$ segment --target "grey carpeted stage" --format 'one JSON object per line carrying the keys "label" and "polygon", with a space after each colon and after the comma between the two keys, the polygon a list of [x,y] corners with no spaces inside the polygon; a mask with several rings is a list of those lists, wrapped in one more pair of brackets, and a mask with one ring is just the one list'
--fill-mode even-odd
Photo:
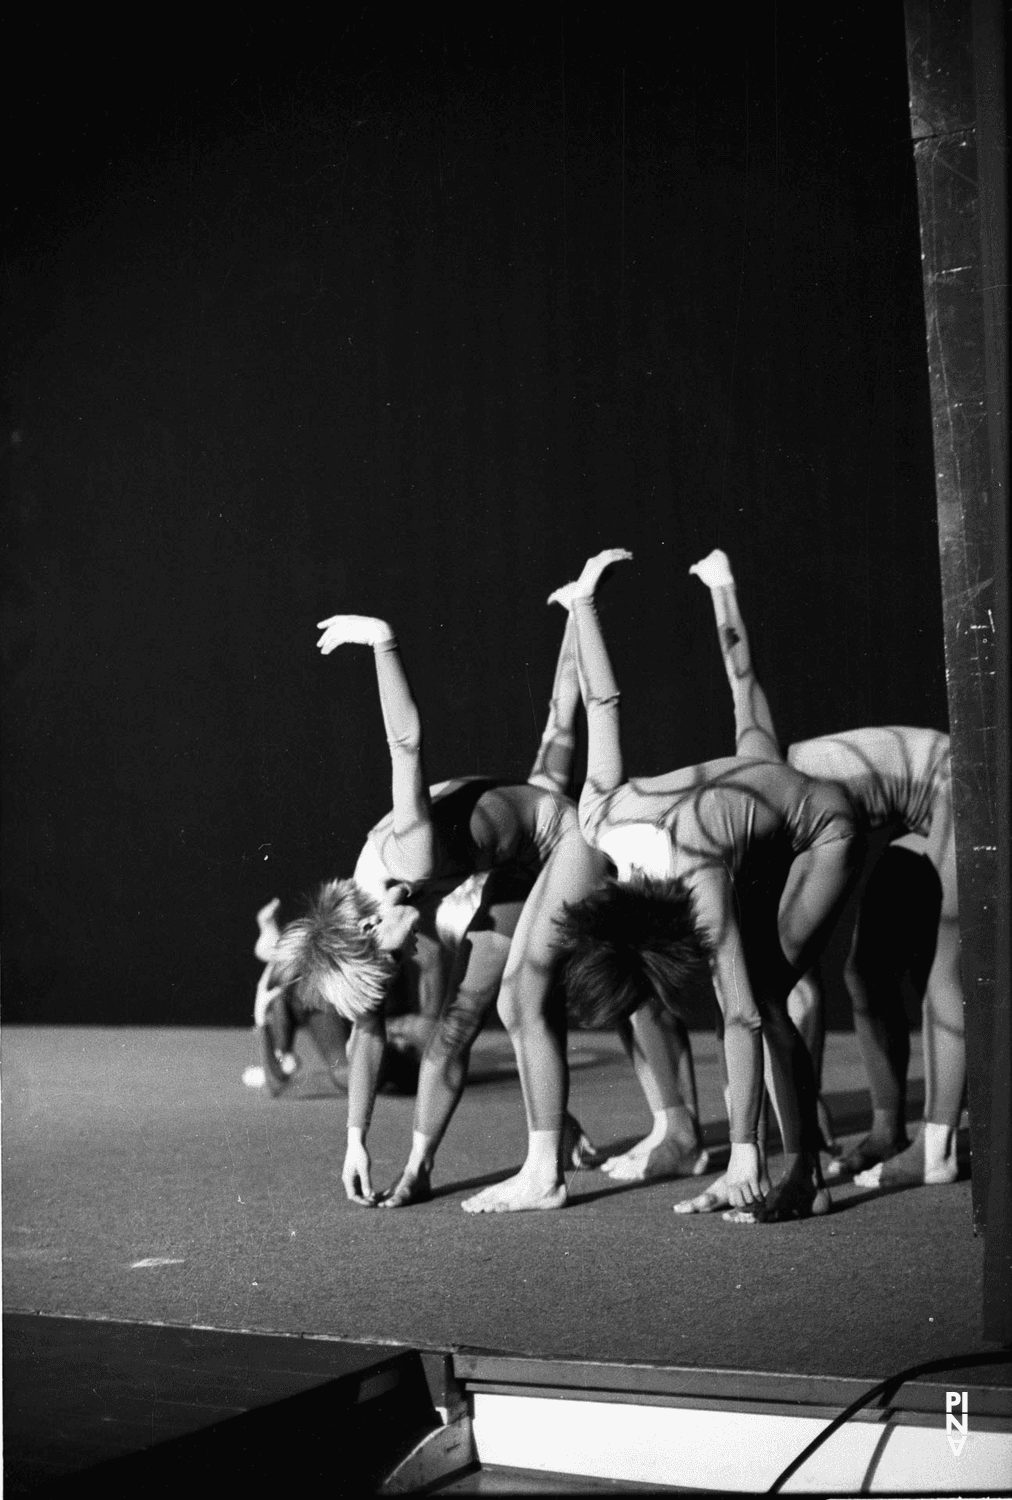
{"label": "grey carpeted stage", "polygon": [[[569,1208],[561,1212],[471,1218],[459,1209],[462,1197],[518,1164],[525,1144],[522,1106],[508,1041],[500,1031],[479,1038],[470,1085],[442,1149],[433,1202],[403,1211],[365,1210],[346,1202],[340,1185],[345,1105],[321,1074],[317,1097],[274,1100],[241,1084],[242,1068],[257,1058],[252,1031],[12,1027],[3,1031],[4,1299],[7,1311],[317,1335],[428,1348],[472,1348],[547,1357],[877,1378],[922,1361],[986,1349],[979,1336],[982,1246],[971,1234],[969,1183],[881,1195],[846,1186],[834,1190],[835,1211],[825,1219],[771,1227],[734,1227],[718,1218],[675,1217],[671,1204],[702,1185],[679,1180],[620,1186],[594,1170],[573,1175]],[[644,1132],[649,1115],[616,1041],[608,1035],[572,1037],[572,1107],[597,1143],[613,1148]],[[852,1035],[829,1037],[824,1087],[840,1129],[854,1134],[866,1119],[867,1097]],[[413,1100],[384,1096],[378,1101],[370,1142],[378,1185],[389,1184],[408,1149]],[[707,1142],[726,1142],[714,1041],[695,1038]],[[998,1366],[974,1378],[1007,1384],[1007,1369]]]}

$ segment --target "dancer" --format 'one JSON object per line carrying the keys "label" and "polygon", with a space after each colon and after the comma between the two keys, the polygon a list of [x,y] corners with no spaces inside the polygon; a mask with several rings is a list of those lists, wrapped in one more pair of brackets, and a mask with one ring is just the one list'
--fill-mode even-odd
{"label": "dancer", "polygon": [[[559,1207],[566,1197],[562,1167],[563,1127],[568,1161],[590,1152],[589,1144],[566,1112],[565,1017],[554,987],[559,954],[554,918],[565,900],[578,899],[599,884],[607,861],[581,839],[575,805],[562,792],[571,768],[575,709],[579,699],[569,631],[563,641],[548,725],[529,782],[515,786],[471,777],[427,788],[422,761],[420,719],[390,626],[366,616],[336,616],[322,622],[319,648],[325,656],[344,643],[371,645],[392,764],[393,811],[371,831],[352,880],[324,885],[307,917],[264,939],[270,962],[258,1000],[258,1018],[265,1024],[281,1009],[273,1028],[284,1041],[285,1013],[331,1007],[351,1025],[347,1151],[342,1175],[347,1195],[361,1205],[401,1207],[428,1196],[434,1157],[464,1085],[470,1048],[498,992],[499,1010],[517,1056],[529,1127],[528,1156],[519,1174],[463,1205],[470,1211]],[[421,1063],[411,1155],[395,1187],[382,1198],[373,1189],[366,1139],[385,1049],[384,1008],[398,972],[396,954],[411,960],[400,968],[419,989],[432,1023]],[[440,907],[450,892],[472,902],[470,921],[455,954],[435,927]]]}
{"label": "dancer", "polygon": [[[608,852],[631,835],[642,840],[646,875],[633,875],[568,906],[562,929],[570,955],[566,971],[571,1010],[585,1025],[604,1026],[635,1010],[650,995],[677,1012],[684,987],[708,963],[722,1015],[730,1101],[731,1156],[726,1173],[710,1190],[709,1199],[732,1207],[731,1219],[764,1222],[828,1211],[830,1201],[821,1176],[814,1079],[807,1051],[787,1012],[787,998],[797,979],[810,967],[851,888],[861,851],[847,798],[779,763],[734,757],[655,777],[623,782],[616,685],[593,605],[597,583],[609,565],[631,555],[616,548],[588,561],[579,580],[550,596],[569,609],[576,624],[580,681],[588,717],[588,773],[580,803],[581,826],[590,843]],[[763,1040],[768,1048],[770,1092],[782,1126],[785,1174],[772,1191],[762,1177],[757,1133],[763,1085]],[[748,882],[754,855],[776,856],[782,845],[786,852],[775,881]],[[770,747],[761,731],[742,749],[767,752]]]}
{"label": "dancer", "polygon": [[[933,730],[895,726],[847,731],[790,746],[788,762],[803,773],[833,782],[847,792],[863,825],[870,830],[888,828],[895,835],[878,858],[862,895],[843,976],[853,1004],[854,1025],[872,1096],[872,1130],[827,1170],[832,1177],[853,1174],[860,1186],[946,1184],[957,1179],[956,1138],[965,1092],[966,1072],[954,829],[948,735]],[[923,1001],[922,1038],[925,1084],[924,1116],[913,1143],[908,1144],[905,1126],[906,1078],[910,1050],[909,1029],[901,987],[907,971]],[[817,1013],[822,1013],[817,974],[806,979]]]}
{"label": "dancer", "polygon": [[[873,1130],[841,1159],[828,1163],[827,1176],[861,1173],[861,1185],[953,1182],[957,1176],[956,1135],[966,1077],[955,857],[948,736],[932,730],[896,726],[848,731],[795,744],[786,751],[789,764],[807,776],[832,783],[845,792],[864,831],[889,829],[894,837],[877,861],[861,899],[844,975],[853,1002],[855,1027],[873,1098]],[[732,691],[738,754],[747,754],[753,745],[770,758],[781,758],[767,698],[754,673],[730,565],[724,553],[717,551],[689,570],[710,587],[725,668]],[[924,1000],[923,1036],[926,1092],[924,1124],[909,1148],[905,1131],[905,1088],[910,1036],[900,985],[908,969]],[[814,968],[792,992],[788,1005],[812,1055],[816,1078],[820,1078],[824,1032],[819,974]]]}

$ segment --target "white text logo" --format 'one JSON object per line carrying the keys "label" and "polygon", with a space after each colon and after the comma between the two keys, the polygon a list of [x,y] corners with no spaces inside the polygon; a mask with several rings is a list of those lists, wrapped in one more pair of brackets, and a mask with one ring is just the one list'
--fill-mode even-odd
{"label": "white text logo", "polygon": [[967,1392],[950,1391],[946,1392],[946,1433],[954,1455],[958,1457],[961,1453],[968,1434],[968,1399]]}

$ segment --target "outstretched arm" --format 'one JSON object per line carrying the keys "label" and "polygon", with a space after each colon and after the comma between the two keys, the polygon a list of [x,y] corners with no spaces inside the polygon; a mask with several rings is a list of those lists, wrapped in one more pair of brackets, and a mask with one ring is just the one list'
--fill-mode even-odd
{"label": "outstretched arm", "polygon": [[342,1178],[347,1197],[364,1206],[375,1206],[379,1197],[373,1190],[371,1180],[371,1162],[365,1142],[377,1091],[386,1041],[385,1023],[381,1014],[373,1014],[356,1019],[348,1047],[349,1070],[348,1089],[347,1142]]}
{"label": "outstretched arm", "polygon": [[747,633],[738,605],[734,577],[726,554],[715,549],[704,559],[692,566],[689,571],[700,579],[710,590],[725,669],[732,692],[735,722],[736,754],[743,758],[772,761],[784,761],[766,696],[754,673]]}
{"label": "outstretched arm", "polygon": [[528,778],[529,784],[565,795],[571,780],[575,742],[575,719],[581,696],[577,667],[574,623],[568,616],[557,663],[548,718],[537,755]]}
{"label": "outstretched arm", "polygon": [[424,772],[420,716],[405,674],[395,637],[389,625],[375,618],[340,614],[318,624],[323,633],[317,644],[323,656],[345,643],[369,644],[373,647],[378,687],[392,770],[393,832],[398,859],[397,876],[408,881],[424,880],[432,874],[435,863],[434,835],[429,794]]}

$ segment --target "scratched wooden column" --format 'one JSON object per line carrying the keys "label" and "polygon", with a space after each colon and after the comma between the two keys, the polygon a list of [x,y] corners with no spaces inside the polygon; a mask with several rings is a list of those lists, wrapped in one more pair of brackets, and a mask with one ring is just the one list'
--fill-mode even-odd
{"label": "scratched wooden column", "polygon": [[999,0],[905,0],[911,121],[918,188],[942,585],[947,687],[951,735],[973,1171],[973,1226],[985,1234],[984,1334],[1004,1343],[1012,1341],[1009,1155],[1009,1019],[1007,431],[1006,239],[1001,29],[1002,13]]}

